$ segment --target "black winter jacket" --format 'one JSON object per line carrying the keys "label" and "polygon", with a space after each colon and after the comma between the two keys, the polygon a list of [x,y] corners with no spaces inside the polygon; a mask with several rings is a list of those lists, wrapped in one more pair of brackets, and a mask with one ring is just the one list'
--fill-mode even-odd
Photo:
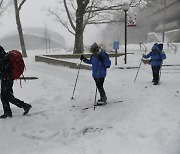
{"label": "black winter jacket", "polygon": [[2,58],[1,56],[0,63],[0,75],[1,81],[8,80],[13,80],[13,72],[12,65],[10,61],[10,57],[8,53],[6,53]]}

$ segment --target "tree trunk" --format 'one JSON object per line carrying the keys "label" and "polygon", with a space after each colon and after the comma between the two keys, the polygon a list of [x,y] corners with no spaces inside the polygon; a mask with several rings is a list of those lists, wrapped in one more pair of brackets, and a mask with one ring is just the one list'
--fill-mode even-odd
{"label": "tree trunk", "polygon": [[74,49],[74,53],[83,53],[84,52],[83,37],[83,30],[84,32],[83,27],[83,17],[81,17],[81,20],[79,17],[77,21],[76,19],[76,25],[75,38]]}
{"label": "tree trunk", "polygon": [[16,17],[16,22],[19,36],[22,53],[22,56],[24,57],[28,57],[27,56],[25,45],[24,38],[22,30],[22,27],[20,19],[18,5],[17,0],[14,0],[15,13]]}
{"label": "tree trunk", "polygon": [[89,0],[86,0],[85,2],[81,0],[77,0],[77,4],[76,17],[76,22],[75,37],[74,49],[74,53],[82,53],[84,52],[84,48],[83,37],[84,27],[85,27],[83,22],[84,22],[83,18],[84,16],[86,7],[89,2]]}

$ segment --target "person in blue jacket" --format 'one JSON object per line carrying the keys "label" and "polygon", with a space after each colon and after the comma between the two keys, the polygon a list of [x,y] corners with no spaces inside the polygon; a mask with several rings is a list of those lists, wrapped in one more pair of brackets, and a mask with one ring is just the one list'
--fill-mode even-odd
{"label": "person in blue jacket", "polygon": [[164,52],[163,51],[163,44],[157,44],[156,42],[152,48],[152,49],[153,50],[146,55],[141,56],[146,59],[150,58],[150,63],[152,70],[153,76],[153,80],[151,80],[155,83],[153,84],[156,85],[159,83],[159,73],[164,59],[166,59],[166,56]]}
{"label": "person in blue jacket", "polygon": [[90,59],[85,58],[84,55],[81,55],[80,60],[88,64],[92,64],[92,75],[95,81],[97,87],[100,94],[100,99],[98,101],[99,105],[101,103],[106,103],[107,99],[107,97],[103,86],[107,71],[107,67],[108,69],[111,65],[111,62],[108,55],[104,49],[100,48],[97,44],[98,43],[94,43],[91,47],[90,50],[92,53],[92,55]]}

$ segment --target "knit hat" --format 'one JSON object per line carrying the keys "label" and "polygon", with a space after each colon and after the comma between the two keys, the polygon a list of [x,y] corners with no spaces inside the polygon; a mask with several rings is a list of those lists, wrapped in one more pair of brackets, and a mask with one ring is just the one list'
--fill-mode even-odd
{"label": "knit hat", "polygon": [[157,45],[155,44],[152,48],[152,50],[158,50],[159,51],[158,43]]}
{"label": "knit hat", "polygon": [[91,46],[90,51],[93,53],[97,53],[98,52],[100,48],[97,44],[98,43],[95,43]]}

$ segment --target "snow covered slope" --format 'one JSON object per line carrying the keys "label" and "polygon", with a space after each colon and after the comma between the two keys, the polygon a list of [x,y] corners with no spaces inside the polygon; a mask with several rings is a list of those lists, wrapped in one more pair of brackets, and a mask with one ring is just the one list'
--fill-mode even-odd
{"label": "snow covered slope", "polygon": [[[33,106],[30,112],[27,116],[21,116],[23,110],[11,105],[13,114],[13,118],[9,118],[4,120],[0,120],[0,154],[179,154],[180,152],[180,73],[180,66],[163,66],[161,74],[161,84],[158,86],[151,85],[152,75],[150,66],[142,64],[137,78],[134,84],[134,79],[137,72],[137,68],[131,69],[119,69],[119,67],[138,67],[139,65],[142,52],[134,50],[134,55],[127,55],[127,63],[125,66],[123,57],[118,57],[118,66],[114,66],[114,59],[112,59],[112,67],[108,70],[108,74],[104,85],[108,98],[109,102],[123,100],[122,103],[107,104],[106,106],[98,107],[94,111],[93,107],[87,110],[81,110],[85,107],[93,106],[95,93],[95,86],[94,81],[91,76],[91,71],[85,70],[80,70],[78,81],[73,101],[71,98],[77,73],[77,69],[72,69],[56,66],[49,65],[44,63],[34,62],[34,51],[28,51],[29,58],[25,59],[26,63],[26,67],[25,76],[36,76],[39,80],[32,80],[22,81],[23,88],[20,88],[19,81],[15,81],[14,88],[14,94],[19,98],[29,103]],[[164,65],[180,64],[180,49],[176,54],[167,50],[167,60],[164,61]],[[137,48],[136,45],[129,45],[128,49]],[[0,114],[4,114],[1,107]]]}

